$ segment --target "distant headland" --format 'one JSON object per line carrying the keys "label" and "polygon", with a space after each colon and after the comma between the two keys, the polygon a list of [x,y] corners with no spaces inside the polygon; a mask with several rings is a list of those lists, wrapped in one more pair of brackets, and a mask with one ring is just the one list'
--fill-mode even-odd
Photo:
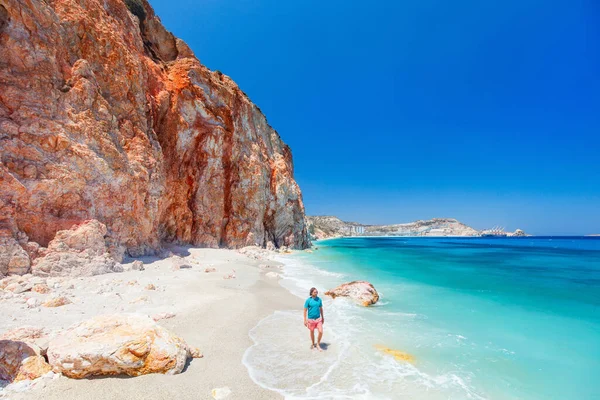
{"label": "distant headland", "polygon": [[518,229],[514,232],[505,232],[502,228],[497,228],[485,230],[477,230],[455,219],[445,218],[435,218],[428,220],[420,220],[408,223],[385,225],[368,225],[355,222],[346,222],[334,216],[307,216],[307,222],[310,235],[312,239],[322,239],[347,236],[417,236],[440,237],[450,236],[477,237],[488,236],[509,237],[530,236],[522,230]]}

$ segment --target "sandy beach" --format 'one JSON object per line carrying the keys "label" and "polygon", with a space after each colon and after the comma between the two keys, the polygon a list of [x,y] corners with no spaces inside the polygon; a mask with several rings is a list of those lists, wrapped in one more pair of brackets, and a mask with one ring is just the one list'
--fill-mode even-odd
{"label": "sandy beach", "polygon": [[[0,333],[23,326],[41,326],[51,329],[59,329],[100,314],[133,312],[155,316],[167,313],[175,314],[171,318],[160,319],[158,323],[182,338],[190,345],[200,349],[204,357],[191,360],[182,373],[177,375],[154,374],[135,377],[108,377],[92,379],[73,379],[62,377],[51,380],[42,380],[23,392],[4,392],[5,399],[100,399],[117,398],[140,399],[212,399],[212,389],[227,388],[232,392],[226,399],[271,399],[282,398],[280,394],[261,388],[252,381],[242,360],[245,351],[252,343],[247,333],[263,318],[278,310],[300,309],[301,305],[296,298],[278,284],[279,277],[267,276],[268,272],[278,272],[281,264],[274,261],[253,258],[233,250],[186,248],[171,248],[174,255],[166,258],[141,258],[145,269],[80,278],[47,278],[47,284],[53,289],[51,294],[28,292],[2,299]],[[38,307],[28,308],[25,300],[35,296],[41,301],[57,293],[69,298],[73,303],[55,308]],[[176,264],[188,265],[192,268],[172,268]],[[224,279],[235,270],[235,279]],[[214,268],[215,272],[205,272],[205,268]],[[154,290],[146,289],[150,284],[155,286]]]}

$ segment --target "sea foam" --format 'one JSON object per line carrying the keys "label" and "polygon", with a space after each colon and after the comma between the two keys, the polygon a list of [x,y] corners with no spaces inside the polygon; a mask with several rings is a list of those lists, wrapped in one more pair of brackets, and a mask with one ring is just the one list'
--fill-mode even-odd
{"label": "sea foam", "polygon": [[[302,307],[304,298],[308,297],[308,288],[315,286],[322,292],[346,280],[345,274],[326,271],[302,260],[291,257],[276,260],[285,263],[282,285],[299,297],[298,310],[278,311],[260,321],[249,333],[254,344],[244,353],[243,362],[253,380],[261,386],[280,393],[287,399],[382,399],[483,399],[469,384],[468,379],[452,373],[432,375],[420,370],[417,366],[398,361],[377,351],[374,346],[378,341],[377,330],[389,330],[394,327],[386,322],[386,318],[399,318],[409,322],[418,316],[414,313],[384,312],[385,307],[362,308],[344,298],[334,300],[323,296],[325,318],[323,343],[326,347],[325,351],[310,350],[309,331],[303,326]],[[379,318],[372,313],[381,313],[384,318],[376,324],[372,324]]]}

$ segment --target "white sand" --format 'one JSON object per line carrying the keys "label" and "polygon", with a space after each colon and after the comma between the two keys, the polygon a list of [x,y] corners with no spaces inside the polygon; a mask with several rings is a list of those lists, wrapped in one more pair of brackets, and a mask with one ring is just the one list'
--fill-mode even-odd
{"label": "white sand", "polygon": [[[171,376],[155,374],[138,377],[112,377],[77,380],[64,377],[38,385],[25,392],[9,394],[11,399],[173,399],[212,399],[211,389],[228,386],[232,393],[226,399],[266,399],[283,398],[279,394],[259,387],[250,378],[241,360],[245,351],[252,343],[247,333],[263,318],[278,310],[301,309],[302,303],[278,284],[278,278],[267,278],[265,274],[272,271],[279,272],[277,268],[259,268],[260,264],[278,265],[275,261],[255,260],[231,250],[178,248],[173,251],[185,256],[184,261],[191,265],[191,269],[171,270],[175,258],[157,259],[143,258],[145,270],[103,275],[92,277],[58,280],[59,287],[53,289],[51,294],[23,293],[17,298],[5,299],[0,302],[0,332],[26,325],[43,326],[53,329],[64,328],[74,323],[99,314],[122,312],[137,312],[152,315],[168,312],[177,314],[173,318],[160,320],[159,324],[171,330],[192,346],[199,347],[205,358],[193,359],[182,374]],[[56,308],[39,307],[29,310],[24,302],[27,297],[37,297],[43,300],[62,293],[74,303]],[[222,277],[235,270],[236,278],[227,280]],[[206,267],[216,267],[216,272],[204,273]],[[156,290],[144,289],[150,283],[156,285]]]}

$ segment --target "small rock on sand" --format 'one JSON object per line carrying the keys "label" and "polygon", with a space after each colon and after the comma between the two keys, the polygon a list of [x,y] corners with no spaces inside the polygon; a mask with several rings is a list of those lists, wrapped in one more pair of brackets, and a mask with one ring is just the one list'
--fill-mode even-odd
{"label": "small rock on sand", "polygon": [[132,263],[131,268],[133,270],[143,271],[145,270],[143,261],[137,260],[136,260]]}
{"label": "small rock on sand", "polygon": [[216,388],[211,391],[212,397],[217,400],[225,399],[226,398],[231,395],[232,391],[229,387],[223,387],[219,388]]}
{"label": "small rock on sand", "polygon": [[59,296],[61,297],[56,297],[49,300],[42,304],[45,307],[58,307],[73,303],[69,300],[69,299],[63,296]]}
{"label": "small rock on sand", "polygon": [[223,279],[235,279],[236,277],[236,273],[235,275],[236,271],[234,270],[233,269],[232,273],[229,274],[224,276]]}
{"label": "small rock on sand", "polygon": [[154,321],[158,321],[164,319],[168,319],[172,318],[176,316],[176,314],[169,312],[165,312],[163,313],[154,314],[152,317],[152,318]]}
{"label": "small rock on sand", "polygon": [[149,300],[147,296],[140,296],[142,297],[138,297],[138,298],[131,301],[130,300],[130,304],[135,304],[144,303],[148,301]]}
{"label": "small rock on sand", "polygon": [[190,346],[189,349],[189,356],[193,358],[203,358],[203,354],[201,352],[199,348]]}
{"label": "small rock on sand", "polygon": [[36,298],[35,298],[31,297],[33,298],[29,298],[26,303],[28,308],[34,308],[39,306],[40,305],[40,301]]}
{"label": "small rock on sand", "polygon": [[36,292],[42,294],[46,294],[50,292],[51,290],[46,284],[40,283],[39,284],[35,284],[32,289],[33,292]]}
{"label": "small rock on sand", "polygon": [[267,274],[266,272],[266,277],[273,279],[276,279],[281,277],[281,275],[275,272],[268,272]]}
{"label": "small rock on sand", "polygon": [[21,284],[17,283],[13,283],[6,286],[5,290],[9,291],[16,294],[23,293],[31,290],[33,286],[30,284],[25,283]]}
{"label": "small rock on sand", "polygon": [[191,269],[192,267],[191,265],[184,263],[174,263],[172,267],[172,270],[175,271],[185,269]]}
{"label": "small rock on sand", "polygon": [[204,272],[206,273],[215,272],[216,272],[216,268],[212,267],[207,267],[209,268],[206,268]]}

